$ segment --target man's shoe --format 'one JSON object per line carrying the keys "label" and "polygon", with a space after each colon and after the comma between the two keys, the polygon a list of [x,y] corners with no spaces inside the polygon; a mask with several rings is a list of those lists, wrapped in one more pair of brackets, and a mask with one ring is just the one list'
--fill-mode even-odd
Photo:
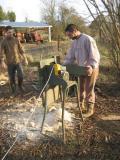
{"label": "man's shoe", "polygon": [[17,95],[17,91],[15,90],[16,91],[11,91],[10,96],[12,98],[16,97]]}
{"label": "man's shoe", "polygon": [[87,112],[87,108],[84,102],[85,101],[81,102],[80,103],[80,108],[81,106],[82,113],[86,113]]}
{"label": "man's shoe", "polygon": [[91,117],[94,113],[94,103],[88,103],[87,107],[88,109],[88,110],[86,114],[83,114],[83,117],[86,118]]}

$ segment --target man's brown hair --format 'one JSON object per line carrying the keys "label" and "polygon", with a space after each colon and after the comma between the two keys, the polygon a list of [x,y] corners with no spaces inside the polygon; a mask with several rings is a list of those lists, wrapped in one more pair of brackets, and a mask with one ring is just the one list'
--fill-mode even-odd
{"label": "man's brown hair", "polygon": [[65,28],[65,32],[72,32],[78,30],[79,30],[77,26],[74,24],[70,24]]}
{"label": "man's brown hair", "polygon": [[9,30],[13,29],[12,26],[6,26],[5,29],[6,32]]}

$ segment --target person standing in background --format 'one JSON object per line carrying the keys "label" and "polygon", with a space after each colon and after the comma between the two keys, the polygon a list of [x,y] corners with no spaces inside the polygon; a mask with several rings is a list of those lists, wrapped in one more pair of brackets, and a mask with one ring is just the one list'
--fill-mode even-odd
{"label": "person standing in background", "polygon": [[10,86],[11,88],[12,94],[15,94],[16,92],[16,80],[15,82],[16,72],[17,72],[18,83],[18,87],[21,93],[23,93],[24,89],[23,88],[23,69],[21,63],[21,59],[27,66],[28,62],[26,56],[25,57],[24,51],[21,45],[21,44],[17,38],[13,36],[14,34],[13,28],[11,26],[7,26],[5,29],[5,31],[6,35],[1,44],[0,53],[0,66],[3,71],[6,67],[8,70],[8,74],[10,82]]}

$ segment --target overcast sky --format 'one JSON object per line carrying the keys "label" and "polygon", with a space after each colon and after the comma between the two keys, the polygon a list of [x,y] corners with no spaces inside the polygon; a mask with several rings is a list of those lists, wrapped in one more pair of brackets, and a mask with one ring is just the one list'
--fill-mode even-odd
{"label": "overcast sky", "polygon": [[[41,21],[41,13],[40,13],[42,6],[42,2],[41,4],[40,0],[0,0],[0,5],[3,7],[4,11],[12,10],[13,11],[16,13],[16,21],[25,21],[25,17],[26,17],[31,20],[37,21]],[[67,5],[70,6],[74,7],[80,15],[84,17],[88,17],[89,15],[89,13],[83,1],[84,0],[66,0]],[[61,0],[58,0],[58,2],[61,2]],[[94,13],[94,10],[93,11]]]}

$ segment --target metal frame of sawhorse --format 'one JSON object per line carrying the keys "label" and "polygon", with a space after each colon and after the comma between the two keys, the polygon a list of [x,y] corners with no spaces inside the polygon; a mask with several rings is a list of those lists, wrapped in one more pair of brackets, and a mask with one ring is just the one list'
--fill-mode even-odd
{"label": "metal frame of sawhorse", "polygon": [[81,115],[79,115],[83,123],[82,109],[81,111],[79,96],[79,90],[78,83],[75,81],[68,81],[67,85],[63,88],[62,89],[62,95],[63,93],[62,99],[63,97],[62,102],[62,131],[63,135],[61,136],[63,136],[63,140],[64,144],[66,143],[65,132],[64,117],[65,103],[66,97],[67,97],[66,93],[67,93],[69,88],[73,86],[77,87],[76,88],[77,103],[77,106],[79,110],[79,114]]}
{"label": "metal frame of sawhorse", "polygon": [[[67,95],[68,89],[73,86],[77,87],[76,88],[77,102],[80,115],[81,120],[83,121],[82,111],[80,105],[79,96],[79,92],[78,83],[75,81],[67,81],[67,82],[63,80],[62,82],[64,82],[60,85],[59,86],[60,92],[62,104],[62,118],[61,116],[62,120],[62,135],[64,144],[66,143],[65,132],[64,118],[65,102]],[[46,117],[47,109],[47,90],[45,90],[45,100],[43,104],[44,104],[44,112],[43,119],[41,127],[41,132],[43,131],[44,123]]]}

